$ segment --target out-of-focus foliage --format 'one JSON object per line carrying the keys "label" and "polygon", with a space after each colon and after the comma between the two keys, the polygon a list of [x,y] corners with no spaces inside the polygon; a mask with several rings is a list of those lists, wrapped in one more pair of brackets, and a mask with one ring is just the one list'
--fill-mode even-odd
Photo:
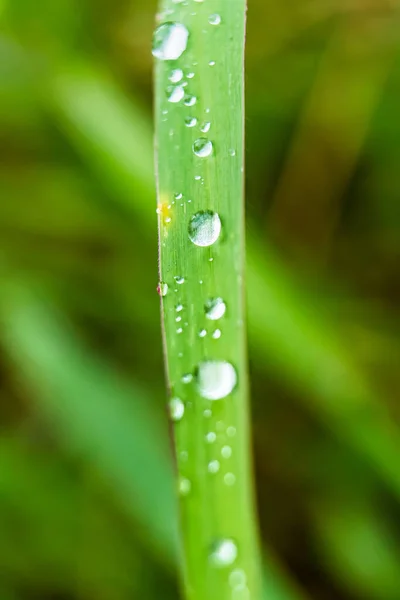
{"label": "out-of-focus foliage", "polygon": [[[177,598],[176,575],[175,514],[157,294],[157,246],[152,154],[150,45],[156,2],[93,0],[0,1],[0,49],[0,270],[0,598],[7,600],[111,600]],[[400,495],[399,366],[400,150],[400,58],[400,8],[395,0],[335,2],[249,0],[247,47],[247,199],[249,262],[248,295],[256,480],[265,556],[266,599],[291,600],[305,596],[319,600],[398,600],[400,596]]]}

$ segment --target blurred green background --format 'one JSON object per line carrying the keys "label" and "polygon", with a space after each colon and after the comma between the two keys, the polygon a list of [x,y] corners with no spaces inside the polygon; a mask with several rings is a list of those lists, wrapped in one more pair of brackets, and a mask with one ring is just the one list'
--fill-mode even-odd
{"label": "blurred green background", "polygon": [[[166,399],[157,293],[157,237],[152,158],[152,77],[151,38],[157,6],[155,0],[0,0],[0,66],[0,600],[109,600],[178,598],[173,462],[165,406]],[[400,433],[399,424],[400,342],[399,303],[400,213],[400,7],[397,0],[249,0],[246,79],[248,267],[247,291],[256,485],[265,560],[267,600],[400,600]]]}

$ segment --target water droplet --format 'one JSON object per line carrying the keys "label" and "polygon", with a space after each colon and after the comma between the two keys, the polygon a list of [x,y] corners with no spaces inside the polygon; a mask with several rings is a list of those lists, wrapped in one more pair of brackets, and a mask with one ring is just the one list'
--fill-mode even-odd
{"label": "water droplet", "polygon": [[175,321],[177,322],[181,322],[182,318],[183,317],[179,316],[177,317],[176,317]]}
{"label": "water droplet", "polygon": [[178,304],[175,309],[177,313],[178,312],[181,312],[184,308],[182,304]]}
{"label": "water droplet", "polygon": [[244,586],[247,582],[247,578],[245,572],[241,569],[235,569],[230,573],[229,578],[229,582],[230,586],[234,588],[240,586]]}
{"label": "water droplet", "polygon": [[215,60],[211,60],[210,62],[209,60],[209,66],[213,67],[213,65],[214,67],[216,63]]}
{"label": "water droplet", "polygon": [[236,543],[231,539],[221,539],[216,542],[213,546],[210,558],[211,563],[216,567],[223,568],[232,565],[235,561],[238,555],[238,551]]}
{"label": "water droplet", "polygon": [[182,69],[174,69],[171,73],[169,77],[169,80],[173,83],[177,83],[181,81],[183,77],[183,73]]}
{"label": "water droplet", "polygon": [[208,133],[211,127],[211,123],[207,121],[203,123],[200,129],[202,133]]}
{"label": "water droplet", "polygon": [[188,128],[192,128],[192,127],[196,126],[197,122],[197,118],[193,117],[186,117],[185,120],[185,124]]}
{"label": "water droplet", "polygon": [[183,450],[183,451],[180,452],[179,456],[181,461],[183,462],[187,462],[188,458],[188,452]]}
{"label": "water droplet", "polygon": [[158,292],[159,296],[164,297],[167,295],[168,291],[168,284],[164,282],[160,282],[157,287],[157,294]]}
{"label": "water droplet", "polygon": [[220,468],[220,464],[218,460],[212,460],[208,465],[208,471],[213,474],[218,472]]}
{"label": "water droplet", "polygon": [[207,331],[205,329],[201,329],[203,330],[200,330],[199,334],[198,334],[200,338],[204,338],[207,334]]}
{"label": "water droplet", "polygon": [[232,157],[236,156],[236,150],[232,148],[230,148],[229,151],[228,150],[230,156]]}
{"label": "water droplet", "polygon": [[185,281],[184,277],[180,276],[175,276],[174,279],[175,280],[177,284],[182,285]]}
{"label": "water droplet", "polygon": [[170,417],[172,421],[177,422],[181,420],[184,414],[185,410],[185,406],[183,402],[180,398],[176,397],[170,400],[169,405],[169,411]]}
{"label": "water droplet", "polygon": [[229,426],[227,429],[227,433],[228,437],[234,437],[236,434],[236,428],[232,426]]}
{"label": "water droplet", "polygon": [[200,175],[196,175],[195,177],[194,175],[194,178],[196,181],[200,181],[201,180],[201,176]]}
{"label": "water droplet", "polygon": [[200,158],[204,158],[209,157],[212,153],[213,149],[213,145],[211,141],[206,138],[198,138],[193,144],[193,151],[196,156]]}
{"label": "water droplet", "polygon": [[213,332],[212,337],[214,339],[220,339],[220,338],[222,334],[221,330],[219,329],[217,329]]}
{"label": "water droplet", "polygon": [[190,72],[185,76],[189,79],[192,79],[195,75],[195,73],[194,72]]}
{"label": "water droplet", "polygon": [[187,479],[182,477],[179,482],[179,492],[182,496],[186,496],[190,493],[191,489],[191,484],[190,480]]}
{"label": "water droplet", "polygon": [[183,194],[181,193],[175,193],[174,196],[175,200],[179,200],[183,198]]}
{"label": "water droplet", "polygon": [[157,27],[154,33],[153,38],[152,53],[155,58],[165,61],[178,59],[186,49],[189,35],[187,28],[183,24],[175,22],[166,22]]}
{"label": "water droplet", "polygon": [[223,299],[219,297],[211,298],[206,302],[205,307],[205,315],[207,319],[214,321],[218,320],[224,316],[226,311],[226,305]]}
{"label": "water droplet", "polygon": [[184,101],[185,106],[186,106],[190,107],[195,105],[197,101],[197,100],[196,96],[192,95],[186,95]]}
{"label": "water droplet", "polygon": [[231,486],[235,484],[236,480],[236,478],[234,474],[232,473],[226,473],[224,477],[224,483],[229,486]]}
{"label": "water droplet", "polygon": [[178,328],[176,331],[177,334],[180,334],[184,331],[183,330],[182,328]]}
{"label": "water droplet", "polygon": [[212,416],[212,412],[211,409],[205,409],[203,414],[205,418],[210,418]]}
{"label": "water droplet", "polygon": [[187,384],[189,384],[193,379],[193,375],[190,373],[186,373],[188,374],[184,374],[181,379],[182,383]]}
{"label": "water droplet", "polygon": [[230,458],[232,454],[232,448],[229,446],[227,445],[222,447],[221,452],[222,457],[226,459]]}
{"label": "water droplet", "polygon": [[169,102],[173,103],[177,103],[181,101],[183,99],[184,95],[184,89],[182,86],[178,85],[179,86],[169,86],[167,89],[167,98]]}
{"label": "water droplet", "polygon": [[200,211],[191,218],[188,228],[188,234],[190,239],[196,246],[203,247],[208,247],[215,243],[221,232],[221,221],[219,215],[211,211]]}
{"label": "water droplet", "polygon": [[221,16],[218,14],[214,14],[210,15],[208,20],[211,25],[219,25],[221,22]]}
{"label": "water droplet", "polygon": [[207,442],[210,443],[214,443],[216,441],[217,437],[215,432],[208,432],[205,437]]}
{"label": "water droplet", "polygon": [[235,369],[229,362],[223,361],[206,361],[199,364],[197,374],[197,384],[200,395],[209,400],[219,400],[224,398],[232,392],[236,385],[237,381],[237,377]]}

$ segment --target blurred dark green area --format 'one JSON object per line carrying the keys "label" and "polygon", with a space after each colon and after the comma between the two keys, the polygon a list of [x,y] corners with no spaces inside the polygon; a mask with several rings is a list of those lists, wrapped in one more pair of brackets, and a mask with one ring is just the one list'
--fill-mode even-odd
{"label": "blurred dark green area", "polygon": [[[173,465],[165,406],[166,399],[157,295],[157,239],[152,157],[151,38],[157,3],[134,0],[1,0],[0,5],[0,278],[0,600],[108,600],[177,598],[176,510],[173,491]],[[400,600],[400,406],[399,269],[400,259],[400,8],[397,0],[336,0],[332,2],[249,0],[246,75],[247,195],[249,276],[247,288],[256,486],[266,565],[266,600]]]}

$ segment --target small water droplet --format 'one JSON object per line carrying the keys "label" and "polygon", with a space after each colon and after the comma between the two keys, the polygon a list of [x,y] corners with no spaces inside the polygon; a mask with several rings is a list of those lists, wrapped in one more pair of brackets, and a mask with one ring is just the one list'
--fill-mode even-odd
{"label": "small water droplet", "polygon": [[169,80],[173,83],[177,83],[181,81],[183,77],[183,73],[182,69],[177,68],[179,69],[175,69],[170,73]]}
{"label": "small water droplet", "polygon": [[180,398],[176,397],[170,400],[169,405],[169,412],[171,420],[175,422],[179,422],[182,418],[184,414],[185,410],[185,407],[183,402]]}
{"label": "small water droplet", "polygon": [[183,330],[182,328],[178,328],[176,331],[177,334],[180,334],[184,331]]}
{"label": "small water droplet", "polygon": [[234,588],[240,586],[246,585],[247,581],[247,578],[245,572],[241,569],[235,569],[230,573],[229,578],[229,582],[230,586]]}
{"label": "small water droplet", "polygon": [[232,157],[236,156],[236,150],[232,148],[230,148],[229,151],[228,150],[230,156]]}
{"label": "small water droplet", "polygon": [[216,242],[221,232],[221,221],[219,215],[211,211],[200,211],[191,218],[189,223],[188,230],[189,239],[197,246],[202,247],[206,247],[210,246]]}
{"label": "small water droplet", "polygon": [[207,121],[203,123],[200,129],[202,133],[208,133],[211,127],[211,123]]}
{"label": "small water droplet", "polygon": [[188,374],[184,374],[181,379],[182,383],[187,384],[189,384],[193,379],[193,375],[190,373],[186,373]]}
{"label": "small water droplet", "polygon": [[195,181],[199,181],[201,180],[201,176],[199,175],[195,175],[197,176],[194,176]]}
{"label": "small water droplet", "polygon": [[214,443],[216,441],[217,437],[215,432],[208,432],[205,437],[207,442],[210,443]]}
{"label": "small water droplet", "polygon": [[221,330],[219,329],[217,329],[213,332],[212,337],[214,339],[220,339],[220,338],[222,334]]}
{"label": "small water droplet", "polygon": [[204,338],[207,334],[207,331],[205,329],[201,329],[203,330],[200,330],[199,334],[198,334],[200,338]]}
{"label": "small water droplet", "polygon": [[165,61],[178,59],[186,49],[189,36],[189,32],[183,24],[175,22],[166,22],[157,27],[154,33],[153,38],[152,53],[155,58]]}
{"label": "small water droplet", "polygon": [[208,20],[211,25],[219,25],[221,22],[221,16],[218,14],[214,14],[210,15]]}
{"label": "small water droplet", "polygon": [[236,428],[233,426],[229,426],[227,429],[227,433],[228,437],[234,437],[236,434]]}
{"label": "small water droplet", "polygon": [[186,117],[185,120],[185,124],[188,128],[192,128],[192,127],[196,126],[197,122],[197,118],[193,117]]}
{"label": "small water droplet", "polygon": [[205,307],[205,315],[207,319],[214,321],[221,319],[225,315],[226,309],[226,305],[223,299],[219,297],[211,298],[206,302]]}
{"label": "small water droplet", "polygon": [[196,96],[192,95],[186,95],[184,101],[185,106],[186,106],[190,107],[195,105],[197,101],[197,100]]}
{"label": "small water droplet", "polygon": [[236,543],[231,539],[221,539],[216,542],[213,546],[210,558],[211,563],[216,567],[223,568],[232,565],[235,561],[238,555],[238,551]]}
{"label": "small water droplet", "polygon": [[229,486],[231,486],[235,484],[236,480],[236,478],[234,474],[232,473],[226,473],[224,477],[224,483]]}
{"label": "small water droplet", "polygon": [[205,418],[210,418],[212,416],[212,412],[211,409],[205,409],[203,414]]}
{"label": "small water droplet", "polygon": [[184,277],[180,276],[175,276],[174,279],[178,285],[182,285],[185,281]]}
{"label": "small water droplet", "polygon": [[206,138],[198,138],[193,144],[193,151],[196,156],[200,158],[204,158],[208,157],[212,154],[213,150],[213,145],[211,141]]}
{"label": "small water droplet", "polygon": [[195,73],[194,72],[190,72],[185,76],[189,79],[192,79],[195,75]]}
{"label": "small water droplet", "polygon": [[223,361],[206,361],[199,364],[197,372],[197,384],[200,395],[209,400],[219,400],[224,398],[232,392],[237,383],[237,377],[235,369],[229,362]]}
{"label": "small water droplet", "polygon": [[177,322],[181,322],[182,318],[183,317],[179,316],[177,317],[176,317],[175,321]]}
{"label": "small water droplet", "polygon": [[182,304],[178,304],[175,309],[177,313],[178,312],[181,312],[184,308]]}
{"label": "small water droplet", "polygon": [[158,293],[160,297],[164,297],[167,295],[168,291],[168,284],[164,282],[160,282],[157,287],[157,293]]}
{"label": "small water droplet", "polygon": [[211,60],[210,62],[209,60],[209,66],[213,67],[213,65],[214,67],[216,63],[215,60]]}
{"label": "small water droplet", "polygon": [[220,464],[218,460],[212,460],[208,465],[208,470],[209,472],[214,474],[218,472],[220,468]]}
{"label": "small water droplet", "polygon": [[174,196],[175,200],[179,200],[183,198],[183,194],[181,193],[175,193]]}
{"label": "small water droplet", "polygon": [[182,477],[179,482],[179,492],[182,496],[186,496],[190,493],[191,489],[191,484],[190,480],[187,479]]}
{"label": "small water droplet", "polygon": [[232,449],[230,446],[226,445],[222,447],[221,452],[222,457],[226,459],[230,458],[232,454]]}

